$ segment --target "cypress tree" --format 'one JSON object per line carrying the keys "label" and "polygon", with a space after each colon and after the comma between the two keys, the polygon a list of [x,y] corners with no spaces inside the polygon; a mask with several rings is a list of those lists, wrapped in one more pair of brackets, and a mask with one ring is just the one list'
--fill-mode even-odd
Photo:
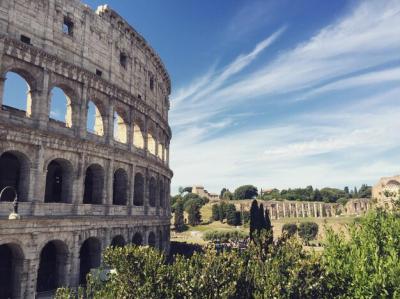
{"label": "cypress tree", "polygon": [[251,240],[253,240],[255,235],[255,232],[258,230],[259,226],[259,209],[258,205],[257,200],[253,200],[250,210],[250,236]]}
{"label": "cypress tree", "polygon": [[267,223],[265,217],[263,204],[261,204],[260,203],[258,216],[259,220],[258,219],[259,225],[258,230],[260,231],[264,229],[267,229]]}
{"label": "cypress tree", "polygon": [[272,244],[273,242],[273,230],[271,222],[269,215],[269,213],[268,209],[265,210],[265,215],[266,229],[270,234],[267,242],[269,243],[267,244]]}
{"label": "cypress tree", "polygon": [[177,232],[181,232],[185,230],[184,217],[184,211],[183,204],[182,200],[179,199],[176,203],[175,212],[175,229]]}

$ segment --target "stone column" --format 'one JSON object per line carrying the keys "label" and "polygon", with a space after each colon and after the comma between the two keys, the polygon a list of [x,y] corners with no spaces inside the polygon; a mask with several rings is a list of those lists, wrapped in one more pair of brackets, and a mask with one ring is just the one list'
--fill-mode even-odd
{"label": "stone column", "polygon": [[4,94],[4,87],[6,79],[5,77],[0,77],[0,114],[2,111],[3,100]]}
{"label": "stone column", "polygon": [[74,287],[78,286],[79,284],[80,268],[80,257],[79,259],[80,249],[79,235],[76,231],[73,234],[73,248],[71,248],[70,257],[69,255],[70,265],[70,271],[68,276],[67,274],[67,278],[69,278],[69,286]]}
{"label": "stone column", "polygon": [[311,217],[312,213],[311,212],[311,205],[309,201],[307,204],[308,209],[307,213],[307,217]]}
{"label": "stone column", "polygon": [[324,204],[320,203],[320,218],[321,218],[325,217],[323,215],[323,205]]}
{"label": "stone column", "polygon": [[109,106],[107,112],[107,119],[105,123],[103,124],[105,127],[105,138],[107,143],[112,146],[114,143],[114,100],[110,99],[109,102]]}
{"label": "stone column", "polygon": [[78,136],[80,136],[80,138],[85,138],[87,133],[87,123],[88,103],[88,89],[85,83],[82,88],[81,93],[81,97],[79,109],[79,123],[77,127],[78,132]]}
{"label": "stone column", "polygon": [[302,212],[302,218],[306,217],[305,216],[304,203],[301,204]]}
{"label": "stone column", "polygon": [[279,203],[276,203],[276,219],[279,219],[279,211],[280,213],[279,208]]}
{"label": "stone column", "polygon": [[133,109],[130,109],[129,114],[129,123],[127,123],[127,144],[130,151],[132,151],[134,150],[133,139],[133,128],[134,124]]}
{"label": "stone column", "polygon": [[114,161],[115,160],[111,159],[107,161],[108,167],[105,171],[106,190],[104,191],[107,191],[102,193],[104,193],[102,203],[110,206],[113,205],[113,189],[114,169]]}
{"label": "stone column", "polygon": [[40,129],[46,130],[49,118],[50,109],[49,88],[49,74],[47,70],[43,70],[43,78],[42,85],[36,90],[31,90],[28,95],[27,106],[27,115],[36,120]]}
{"label": "stone column", "polygon": [[149,184],[149,171],[146,167],[146,170],[144,176],[144,204],[143,202],[144,210],[144,214],[146,215],[148,214],[149,204],[149,192],[148,188]]}
{"label": "stone column", "polygon": [[298,204],[296,201],[295,206],[296,218],[299,218],[299,209]]}
{"label": "stone column", "polygon": [[135,171],[135,167],[132,163],[130,166],[129,164],[128,183],[128,201],[127,205],[128,205],[129,214],[132,215],[132,209],[134,205],[133,203],[134,197],[134,185]]}
{"label": "stone column", "polygon": [[25,285],[25,298],[35,298],[36,291],[37,277],[38,270],[39,264],[39,256],[38,258],[29,260],[30,261],[24,262],[24,267],[28,267],[28,272],[21,278],[25,281],[21,281],[21,285]]}
{"label": "stone column", "polygon": [[285,202],[282,203],[283,213],[283,218],[286,218],[286,207],[284,206],[286,206],[285,203]]}
{"label": "stone column", "polygon": [[316,203],[313,203],[314,216],[316,219],[318,215],[317,212],[317,207]]}
{"label": "stone column", "polygon": [[289,218],[293,217],[292,216],[292,211],[291,204],[289,201]]}
{"label": "stone column", "polygon": [[144,133],[143,139],[144,143],[144,150],[146,157],[148,153],[148,120],[147,116],[145,116],[144,127],[143,129]]}

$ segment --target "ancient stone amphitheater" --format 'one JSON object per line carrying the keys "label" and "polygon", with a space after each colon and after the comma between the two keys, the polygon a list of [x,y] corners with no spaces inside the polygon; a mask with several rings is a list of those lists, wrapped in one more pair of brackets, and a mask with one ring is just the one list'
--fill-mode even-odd
{"label": "ancient stone amphitheater", "polygon": [[[10,186],[1,196],[0,207],[0,298],[22,298],[49,297],[57,287],[82,285],[89,270],[100,265],[102,249],[111,245],[118,246],[129,243],[150,245],[167,251],[169,247],[169,229],[170,221],[169,192],[172,173],[168,166],[171,132],[168,122],[170,80],[162,61],[141,35],[113,10],[104,5],[94,11],[78,0],[2,0],[0,4],[0,190]],[[14,189],[18,192],[20,220],[7,220],[13,210]],[[28,85],[23,107],[15,107],[13,95],[22,91]],[[65,113],[62,119],[55,117],[60,106]],[[64,105],[55,103],[61,93]]]}

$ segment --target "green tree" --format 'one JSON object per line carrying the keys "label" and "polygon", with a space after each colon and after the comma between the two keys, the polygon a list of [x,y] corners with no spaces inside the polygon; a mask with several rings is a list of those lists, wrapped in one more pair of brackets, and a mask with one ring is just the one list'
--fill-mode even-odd
{"label": "green tree", "polygon": [[241,222],[244,224],[249,223],[250,219],[250,212],[248,211],[243,211],[241,215]]}
{"label": "green tree", "polygon": [[303,239],[304,240],[307,245],[310,241],[315,239],[318,233],[318,224],[314,222],[304,222],[299,225],[298,232],[299,237]]}
{"label": "green tree", "polygon": [[219,206],[218,204],[214,204],[213,206],[212,204],[212,219],[213,221],[217,221],[220,220],[220,215]]}
{"label": "green tree", "polygon": [[227,205],[226,214],[227,224],[236,226],[240,224],[240,213],[239,215],[239,219],[238,219],[236,210],[235,205],[231,204],[229,204]]}
{"label": "green tree", "polygon": [[242,199],[252,199],[258,195],[258,192],[256,187],[252,185],[245,185],[238,187],[234,192],[234,198],[237,199],[241,200]]}
{"label": "green tree", "polygon": [[222,199],[227,200],[232,200],[233,198],[233,194],[228,190],[227,190],[223,193],[222,198]]}
{"label": "green tree", "polygon": [[223,194],[227,191],[228,191],[228,189],[224,187],[224,189],[223,187],[221,191],[220,192],[220,196],[219,196],[221,200],[223,198]]}
{"label": "green tree", "polygon": [[178,200],[175,205],[174,222],[175,229],[177,232],[181,232],[185,230],[184,215],[184,211],[183,204],[182,200]]}
{"label": "green tree", "polygon": [[188,207],[188,211],[187,209],[188,215],[188,221],[189,225],[194,226],[199,225],[201,222],[201,218],[200,207],[194,202],[192,202]]}
{"label": "green tree", "polygon": [[318,190],[320,189],[315,189],[313,196],[313,201],[322,201],[322,196],[320,191]]}
{"label": "green tree", "polygon": [[365,184],[363,184],[360,188],[358,192],[360,198],[371,198],[372,196],[372,187]]}
{"label": "green tree", "polygon": [[251,205],[250,212],[250,237],[253,241],[256,235],[256,231],[258,231],[260,226],[259,221],[259,209],[257,200],[253,200]]}
{"label": "green tree", "polygon": [[258,221],[259,225],[258,230],[268,229],[267,228],[267,223],[265,217],[264,207],[262,203],[259,205],[258,216]]}

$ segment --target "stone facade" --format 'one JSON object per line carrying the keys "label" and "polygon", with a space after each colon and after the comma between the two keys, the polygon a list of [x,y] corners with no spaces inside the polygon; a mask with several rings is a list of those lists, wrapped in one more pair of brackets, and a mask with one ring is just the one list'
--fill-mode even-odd
{"label": "stone facade", "polygon": [[399,176],[385,177],[381,178],[373,187],[372,192],[372,198],[376,200],[377,206],[387,209],[393,209],[393,201],[398,199],[400,194],[400,176]]}
{"label": "stone facade", "polygon": [[202,186],[193,186],[192,189],[192,193],[199,195],[201,197],[205,197],[209,199],[210,200],[214,200],[219,199],[219,195],[214,193],[210,193]]}
{"label": "stone facade", "polygon": [[[127,243],[146,244],[168,251],[170,218],[170,181],[173,175],[169,167],[169,147],[171,132],[168,122],[169,98],[171,87],[169,76],[159,57],[143,38],[112,9],[102,5],[95,12],[78,0],[0,0],[0,188],[12,185],[18,192],[20,220],[7,220],[12,210],[12,194],[4,194],[0,203],[0,298],[25,298],[44,297],[60,286],[75,286],[85,283],[85,274],[92,268],[100,266],[102,249],[110,245],[119,246]],[[12,72],[21,76],[29,86],[26,112],[2,104],[7,75]],[[68,96],[66,122],[55,121],[49,116],[53,87],[59,88]],[[87,130],[89,101],[96,105],[96,117],[93,133]],[[117,123],[114,118],[117,112]]]}

